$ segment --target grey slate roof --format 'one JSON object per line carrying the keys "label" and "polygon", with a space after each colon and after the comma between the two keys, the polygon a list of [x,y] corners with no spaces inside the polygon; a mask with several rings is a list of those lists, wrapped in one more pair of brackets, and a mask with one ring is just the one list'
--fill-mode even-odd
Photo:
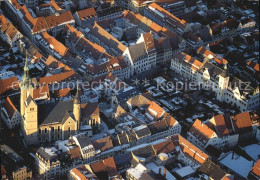
{"label": "grey slate roof", "polygon": [[147,55],[145,45],[144,43],[139,43],[134,45],[133,45],[129,47],[130,56],[131,56],[133,62],[135,62],[141,60],[142,58],[147,57]]}
{"label": "grey slate roof", "polygon": [[57,154],[53,155],[48,154],[43,147],[41,147],[37,150],[37,154],[41,156],[44,160],[52,162],[54,162],[58,160],[58,158]]}
{"label": "grey slate roof", "polygon": [[49,124],[60,123],[64,122],[64,118],[65,116],[67,117],[70,115],[72,117],[68,112],[72,112],[73,110],[73,101],[71,100],[69,101],[61,101],[53,103],[39,104],[38,107],[38,121],[39,125],[45,125]]}
{"label": "grey slate roof", "polygon": [[82,149],[83,149],[88,146],[91,145],[92,145],[91,139],[87,136],[84,134],[80,134],[76,136],[81,148]]}

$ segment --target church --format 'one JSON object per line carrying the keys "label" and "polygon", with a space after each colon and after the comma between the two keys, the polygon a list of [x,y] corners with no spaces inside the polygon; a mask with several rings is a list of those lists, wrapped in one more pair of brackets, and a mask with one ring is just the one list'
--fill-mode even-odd
{"label": "church", "polygon": [[39,104],[33,96],[35,89],[39,88],[32,80],[29,76],[29,71],[27,57],[24,68],[24,74],[22,79],[20,83],[20,88],[21,92],[20,97],[20,111],[22,119],[21,126],[24,137],[25,142],[27,145],[31,145],[46,142],[50,142],[58,140],[66,140],[72,135],[76,134],[80,129],[80,125],[87,125],[91,126],[93,130],[100,130],[101,120],[100,122],[98,103],[87,103],[81,104],[78,89],[75,97],[73,100],[59,101],[53,101],[45,100]]}

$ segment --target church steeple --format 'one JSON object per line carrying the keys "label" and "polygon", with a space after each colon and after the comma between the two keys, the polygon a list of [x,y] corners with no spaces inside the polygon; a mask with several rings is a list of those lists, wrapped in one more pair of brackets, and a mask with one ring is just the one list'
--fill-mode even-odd
{"label": "church steeple", "polygon": [[32,88],[31,80],[29,76],[29,69],[28,65],[27,50],[26,53],[26,57],[24,69],[24,73],[21,84],[22,86],[20,87],[24,89],[28,89]]}
{"label": "church steeple", "polygon": [[22,116],[24,115],[25,111],[25,101],[26,101],[28,96],[31,94],[32,94],[33,89],[32,82],[29,76],[29,69],[28,65],[27,52],[26,53],[26,57],[24,69],[24,74],[22,78],[22,81],[20,83],[20,91],[21,89],[20,98],[20,112]]}
{"label": "church steeple", "polygon": [[77,82],[77,89],[76,94],[74,100],[74,104],[80,104],[79,90],[79,87]]}

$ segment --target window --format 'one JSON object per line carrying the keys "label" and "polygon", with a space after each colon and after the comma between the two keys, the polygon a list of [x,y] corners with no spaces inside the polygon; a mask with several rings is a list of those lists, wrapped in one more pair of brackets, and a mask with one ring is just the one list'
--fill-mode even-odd
{"label": "window", "polygon": [[39,134],[41,134],[41,129],[39,129]]}
{"label": "window", "polygon": [[51,127],[51,131],[54,132],[54,127]]}
{"label": "window", "polygon": [[58,133],[60,130],[60,126],[58,126]]}
{"label": "window", "polygon": [[68,131],[69,132],[71,132],[71,128],[69,126]]}
{"label": "window", "polygon": [[47,128],[45,128],[45,135],[47,132]]}
{"label": "window", "polygon": [[34,108],[30,108],[30,111],[34,111]]}

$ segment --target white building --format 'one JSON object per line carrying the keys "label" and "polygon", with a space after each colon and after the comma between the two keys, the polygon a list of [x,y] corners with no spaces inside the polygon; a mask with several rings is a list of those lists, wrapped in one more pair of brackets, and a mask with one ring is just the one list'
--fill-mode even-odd
{"label": "white building", "polygon": [[11,101],[9,97],[8,96],[2,108],[1,109],[1,116],[2,120],[6,123],[7,127],[11,129],[17,126],[20,126],[21,122],[21,115],[20,113],[16,108]]}
{"label": "white building", "polygon": [[[230,76],[228,73],[227,64],[224,65],[224,69],[222,69],[207,60],[207,61],[202,63],[194,60],[190,61],[191,57],[182,53],[173,57],[171,65],[171,69],[190,80],[196,83],[199,88],[211,90],[211,91],[215,92],[217,100],[233,105],[231,106],[236,106],[242,112],[249,110],[254,110],[259,108],[259,87],[252,87],[250,83],[246,83],[235,77]],[[194,61],[195,63],[190,64]]]}

